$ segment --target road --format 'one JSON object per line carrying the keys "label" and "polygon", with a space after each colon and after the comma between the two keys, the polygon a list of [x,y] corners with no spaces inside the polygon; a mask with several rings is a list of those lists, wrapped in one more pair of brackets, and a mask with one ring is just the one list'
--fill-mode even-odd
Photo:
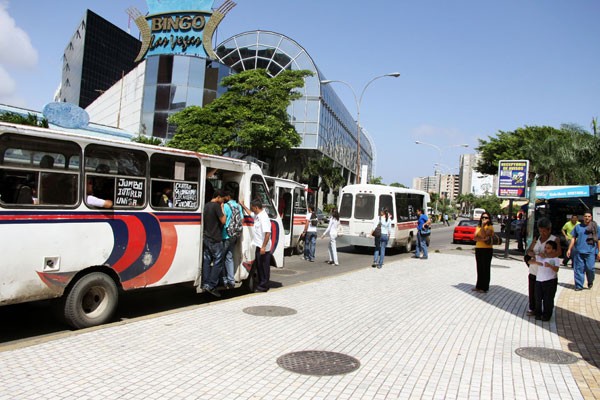
{"label": "road", "polygon": [[[0,330],[0,351],[16,346],[23,346],[42,341],[52,340],[70,334],[76,334],[59,321],[51,302],[36,302],[0,307],[0,319],[2,323]],[[137,319],[153,318],[164,313],[176,312],[184,308],[189,308],[246,294],[243,289],[224,291],[221,300],[209,294],[197,294],[191,285],[176,285],[171,287],[156,288],[122,293],[115,320],[119,323]],[[276,289],[337,275],[362,268],[370,268],[372,261],[372,251],[360,252],[351,247],[339,248],[338,253],[340,265],[335,267],[324,262],[328,260],[327,250],[328,238],[317,240],[316,262],[305,261],[301,256],[290,256],[285,258],[284,268],[271,270],[271,288]],[[452,244],[452,226],[447,227],[436,225],[431,236],[430,251],[459,247]],[[387,251],[385,264],[400,260],[412,255]],[[472,245],[459,245],[466,250],[472,249]],[[112,325],[108,324],[99,328],[101,329]]]}

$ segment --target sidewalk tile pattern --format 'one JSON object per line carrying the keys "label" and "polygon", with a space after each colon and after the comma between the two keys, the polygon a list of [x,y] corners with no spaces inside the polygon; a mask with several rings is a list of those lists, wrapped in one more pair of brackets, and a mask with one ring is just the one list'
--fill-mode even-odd
{"label": "sidewalk tile pattern", "polygon": [[[431,253],[428,261],[408,259],[384,265],[383,269],[370,268],[301,285],[209,304],[180,312],[90,331],[45,343],[0,353],[0,399],[366,399],[583,399],[586,393],[579,389],[574,366],[539,363],[522,358],[514,352],[518,347],[535,346],[561,350],[561,343],[578,342],[576,334],[558,330],[554,316],[550,322],[542,322],[526,316],[527,294],[527,271],[522,261],[494,258],[492,265],[492,285],[488,294],[471,292],[475,278],[475,259],[469,251],[444,253]],[[358,359],[362,366],[350,374],[320,377],[295,374],[279,367],[275,360],[283,354],[306,350],[319,350],[343,353]],[[275,318],[249,315],[242,311],[246,306],[286,306],[297,310],[297,314]],[[564,288],[572,279],[572,273],[560,271],[558,296],[569,289]],[[559,318],[576,319],[582,310],[559,310]],[[593,391],[591,377],[581,372]]]}

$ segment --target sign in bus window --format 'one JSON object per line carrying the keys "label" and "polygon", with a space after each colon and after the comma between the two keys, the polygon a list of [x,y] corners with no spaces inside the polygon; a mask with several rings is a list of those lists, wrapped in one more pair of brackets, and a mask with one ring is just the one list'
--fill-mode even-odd
{"label": "sign in bus window", "polygon": [[138,207],[143,205],[145,188],[144,186],[145,180],[132,178],[117,178],[117,184],[115,200],[115,206],[131,206]]}
{"label": "sign in bus window", "polygon": [[195,209],[198,207],[198,186],[197,184],[182,182],[174,182],[173,199],[173,204],[174,208]]}

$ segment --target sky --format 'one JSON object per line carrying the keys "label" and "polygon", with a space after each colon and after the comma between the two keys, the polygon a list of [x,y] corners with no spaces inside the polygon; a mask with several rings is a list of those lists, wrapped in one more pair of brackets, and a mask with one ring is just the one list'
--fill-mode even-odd
{"label": "sky", "polygon": [[[543,125],[558,127],[563,123],[575,123],[589,131],[592,118],[600,115],[600,1],[596,0],[422,0],[374,0],[368,1],[312,0],[237,0],[237,6],[227,14],[215,36],[218,43],[236,34],[259,29],[284,34],[303,46],[327,79],[344,81],[350,85],[358,97],[371,78],[387,73],[401,72],[400,78],[381,78],[367,86],[360,106],[360,122],[373,138],[376,148],[375,174],[388,184],[396,182],[411,186],[413,177],[433,175],[435,163],[441,164],[443,173],[457,173],[460,154],[475,152],[479,139],[494,137],[500,131],[511,131],[524,126]],[[118,26],[138,37],[137,27],[129,19],[125,9],[133,6],[145,14],[148,9],[144,0],[63,0],[59,2],[44,0],[0,0],[0,103],[38,110],[52,100],[61,80],[62,54],[87,8]],[[357,108],[352,91],[346,85],[336,84],[336,91],[352,115],[356,116]],[[216,0],[215,8],[223,3]]]}

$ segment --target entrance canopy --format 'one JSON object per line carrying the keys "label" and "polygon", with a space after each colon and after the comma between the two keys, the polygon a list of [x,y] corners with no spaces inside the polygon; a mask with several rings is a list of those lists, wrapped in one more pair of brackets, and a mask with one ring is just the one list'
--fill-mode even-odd
{"label": "entrance canopy", "polygon": [[538,186],[536,189],[536,199],[541,199],[571,198],[588,197],[590,196],[590,186],[584,185],[586,186]]}

